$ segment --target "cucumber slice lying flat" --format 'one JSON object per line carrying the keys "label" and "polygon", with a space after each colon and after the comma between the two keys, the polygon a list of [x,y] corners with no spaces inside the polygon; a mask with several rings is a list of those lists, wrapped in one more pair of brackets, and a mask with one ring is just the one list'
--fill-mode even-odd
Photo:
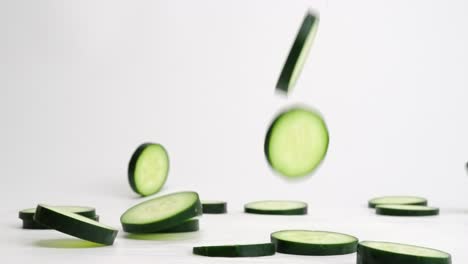
{"label": "cucumber slice lying flat", "polygon": [[283,68],[276,86],[277,89],[286,93],[293,88],[301,72],[308,54],[311,47],[317,31],[319,20],[319,16],[308,11],[304,18],[301,26]]}
{"label": "cucumber slice lying flat", "polygon": [[[55,208],[78,214],[83,216],[91,218],[95,216],[96,214],[95,208],[91,207],[83,206],[52,206]],[[23,220],[33,220],[35,212],[36,212],[36,208],[27,208],[29,209],[24,209],[20,211],[19,212],[19,218]]]}
{"label": "cucumber slice lying flat", "polygon": [[269,256],[275,254],[275,248],[274,244],[270,243],[264,243],[260,244],[236,245],[207,246],[199,247],[193,247],[193,254],[204,256],[215,257],[252,257]]}
{"label": "cucumber slice lying flat", "polygon": [[[23,229],[50,229],[50,228],[39,223],[32,219],[28,220],[23,220],[23,226],[22,224]],[[99,216],[95,215],[97,216],[91,217],[86,217],[95,221],[99,221]]]}
{"label": "cucumber slice lying flat", "polygon": [[266,157],[271,167],[276,171],[282,175],[291,178],[299,178],[308,175],[315,170],[324,158],[327,152],[329,140],[328,130],[324,120],[318,112],[300,107],[295,107],[282,112],[273,122],[268,130],[265,141],[264,148]]}
{"label": "cucumber slice lying flat", "polygon": [[197,219],[189,219],[174,227],[159,231],[156,233],[176,233],[191,232],[198,231],[199,229],[199,220]]}
{"label": "cucumber slice lying flat", "polygon": [[382,196],[384,197],[379,197],[369,200],[368,205],[370,208],[374,208],[378,205],[427,205],[427,199],[421,197],[413,196]]}
{"label": "cucumber slice lying flat", "polygon": [[206,214],[222,214],[227,212],[227,203],[222,201],[211,201],[204,200],[202,203],[203,213]]}
{"label": "cucumber slice lying flat", "polygon": [[163,186],[167,178],[169,170],[169,159],[168,154],[163,145],[151,143],[146,143],[139,146],[134,153],[131,158],[128,169],[128,177],[130,185],[133,190],[134,191],[142,196],[147,196],[158,192]]}
{"label": "cucumber slice lying flat", "polygon": [[428,248],[395,243],[370,241],[364,241],[359,243],[357,250],[357,264],[451,264],[451,255],[445,252]]}
{"label": "cucumber slice lying flat", "polygon": [[33,219],[40,224],[47,226],[61,232],[86,240],[97,243],[108,245],[112,245],[118,232],[117,230],[93,220],[83,216],[53,207],[42,205],[38,205]]}
{"label": "cucumber slice lying flat", "polygon": [[131,233],[153,233],[171,228],[176,226],[191,218],[195,217],[202,214],[202,207],[197,193],[188,191],[186,192],[179,192],[166,195],[151,199],[136,205],[127,210],[120,218],[124,231]]}
{"label": "cucumber slice lying flat", "polygon": [[339,255],[352,253],[356,251],[358,240],[357,238],[349,235],[339,233],[320,231],[298,230],[285,230],[272,233],[271,236],[271,240],[276,246],[277,252],[288,254],[303,255],[314,255],[318,256],[325,255]]}
{"label": "cucumber slice lying flat", "polygon": [[259,201],[247,203],[244,207],[246,213],[260,214],[279,215],[303,215],[307,214],[307,203],[299,201],[292,201],[270,200],[266,200],[264,201]]}
{"label": "cucumber slice lying flat", "polygon": [[376,206],[376,213],[381,215],[400,216],[429,216],[438,215],[439,213],[439,209],[435,207],[432,207],[420,205],[380,205]]}

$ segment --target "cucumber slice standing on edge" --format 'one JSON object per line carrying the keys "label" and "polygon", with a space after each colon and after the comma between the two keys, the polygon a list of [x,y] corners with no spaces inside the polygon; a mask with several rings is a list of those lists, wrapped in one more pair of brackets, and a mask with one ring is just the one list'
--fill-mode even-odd
{"label": "cucumber slice standing on edge", "polygon": [[33,219],[40,224],[51,228],[66,234],[89,241],[107,245],[112,245],[118,232],[117,230],[93,220],[83,216],[53,207],[39,204]]}
{"label": "cucumber slice standing on edge", "polygon": [[212,257],[252,257],[269,256],[275,254],[275,248],[274,244],[270,243],[265,243],[261,244],[236,245],[207,246],[199,247],[193,247],[193,254],[198,255]]}
{"label": "cucumber slice standing on edge", "polygon": [[202,202],[203,214],[223,214],[227,212],[227,203],[222,201],[203,200]]}
{"label": "cucumber slice standing on edge", "polygon": [[374,208],[378,205],[427,205],[427,199],[421,197],[413,196],[382,196],[384,197],[380,197],[374,198],[368,201],[368,205],[370,208]]}
{"label": "cucumber slice standing on edge", "polygon": [[171,228],[176,226],[191,218],[195,217],[202,214],[202,207],[197,192],[185,191],[187,192],[178,192],[154,198],[136,205],[127,210],[120,218],[124,231],[131,233],[153,233]]}
{"label": "cucumber slice standing on edge", "polygon": [[266,200],[264,201],[259,201],[247,203],[244,207],[246,213],[260,214],[279,215],[303,215],[307,214],[307,203],[299,201],[292,201],[270,200]]}
{"label": "cucumber slice standing on edge", "polygon": [[298,230],[283,230],[271,234],[271,240],[276,246],[277,252],[288,254],[303,255],[313,255],[317,256],[349,254],[356,252],[358,240],[357,238],[349,235],[339,233],[320,231]]}
{"label": "cucumber slice standing on edge", "polygon": [[397,216],[433,216],[439,214],[439,208],[420,205],[376,205],[376,213],[380,215]]}
{"label": "cucumber slice standing on edge", "polygon": [[327,127],[321,115],[315,111],[300,107],[294,107],[283,112],[273,121],[268,130],[264,145],[264,151],[268,162],[273,169],[282,175],[290,179],[300,178],[310,174],[317,168],[324,158],[327,152],[329,143],[329,135]]}
{"label": "cucumber slice standing on edge", "polygon": [[129,163],[128,170],[128,177],[131,189],[142,196],[147,196],[158,192],[163,186],[167,179],[169,168],[169,157],[167,152],[162,145],[153,143],[146,143],[139,146],[133,154]]}
{"label": "cucumber slice standing on edge", "polygon": [[309,52],[316,35],[319,22],[319,16],[315,14],[308,10],[304,18],[301,26],[285,63],[281,72],[280,76],[276,85],[276,89],[281,91],[287,93],[293,88],[301,72],[304,65]]}
{"label": "cucumber slice standing on edge", "polygon": [[357,264],[451,264],[451,257],[448,253],[434,249],[410,245],[386,242],[368,241],[364,241],[359,243],[357,250]]}

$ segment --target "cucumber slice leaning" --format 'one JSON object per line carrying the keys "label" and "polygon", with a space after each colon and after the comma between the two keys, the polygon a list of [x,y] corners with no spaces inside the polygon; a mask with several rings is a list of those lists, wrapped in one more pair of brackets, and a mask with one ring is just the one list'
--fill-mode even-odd
{"label": "cucumber slice leaning", "polygon": [[293,88],[301,72],[315,37],[318,28],[319,18],[317,14],[313,14],[310,11],[306,13],[301,26],[288,56],[277,83],[276,89],[287,93],[287,92]]}
{"label": "cucumber slice leaning", "polygon": [[307,203],[299,201],[292,201],[270,200],[266,200],[264,201],[259,201],[247,203],[244,207],[246,213],[260,214],[279,215],[303,215],[307,214]]}
{"label": "cucumber slice leaning", "polygon": [[169,157],[167,152],[163,146],[159,144],[150,143],[146,143],[139,146],[131,157],[128,168],[128,177],[130,185],[133,190],[134,191],[142,196],[147,196],[158,192],[163,186],[167,178],[169,170]]}
{"label": "cucumber slice leaning", "polygon": [[131,233],[153,233],[176,226],[191,218],[195,217],[202,214],[202,207],[197,192],[185,191],[187,192],[179,192],[166,195],[151,199],[136,205],[127,210],[120,218],[124,231]]}
{"label": "cucumber slice leaning", "polygon": [[199,220],[197,219],[189,219],[174,227],[159,231],[156,233],[176,233],[191,232],[198,231],[199,229]]}
{"label": "cucumber slice leaning", "polygon": [[324,158],[328,150],[329,138],[328,130],[324,120],[319,113],[313,110],[298,107],[294,107],[283,112],[273,121],[267,133],[264,146],[265,155],[271,167],[280,174],[289,178],[299,178],[308,175],[315,170]]}
{"label": "cucumber slice leaning", "polygon": [[271,234],[271,240],[276,246],[277,252],[288,254],[303,255],[314,255],[318,256],[329,255],[339,255],[352,253],[356,251],[358,240],[356,237],[340,233],[320,231],[298,230],[283,230]]}
{"label": "cucumber slice leaning", "polygon": [[451,264],[451,258],[450,254],[439,250],[416,246],[410,245],[386,242],[364,241],[359,243],[357,250],[357,264]]}
{"label": "cucumber slice leaning", "polygon": [[199,247],[193,247],[193,254],[204,256],[215,257],[252,257],[269,256],[275,254],[275,248],[274,244],[270,243],[264,243],[260,244],[236,245],[207,246]]}
{"label": "cucumber slice leaning", "polygon": [[39,204],[33,219],[40,224],[70,235],[79,238],[93,242],[108,245],[112,245],[118,232],[117,230],[113,228],[83,216],[53,207]]}
{"label": "cucumber slice leaning", "polygon": [[[63,210],[81,215],[90,218],[94,217],[96,214],[95,208],[91,207],[83,206],[54,206],[54,208],[59,208],[57,209]],[[36,212],[36,208],[27,208],[29,209],[24,209],[20,211],[19,212],[19,218],[23,220],[33,220],[35,212]]]}
{"label": "cucumber slice leaning", "polygon": [[429,216],[438,215],[439,213],[439,208],[419,205],[380,205],[376,206],[376,213],[381,215],[398,216]]}
{"label": "cucumber slice leaning", "polygon": [[222,201],[211,201],[203,200],[202,202],[203,214],[222,214],[227,212],[227,203]]}
{"label": "cucumber slice leaning", "polygon": [[[23,220],[23,226],[22,224],[23,229],[42,229],[42,230],[46,229],[50,229],[50,228],[39,223],[32,219],[28,220]],[[99,216],[97,215],[93,217],[86,217],[95,221],[99,221]]]}
{"label": "cucumber slice leaning", "polygon": [[413,196],[382,196],[384,197],[380,197],[374,198],[368,201],[368,205],[370,208],[374,208],[378,205],[427,205],[427,199],[421,197]]}

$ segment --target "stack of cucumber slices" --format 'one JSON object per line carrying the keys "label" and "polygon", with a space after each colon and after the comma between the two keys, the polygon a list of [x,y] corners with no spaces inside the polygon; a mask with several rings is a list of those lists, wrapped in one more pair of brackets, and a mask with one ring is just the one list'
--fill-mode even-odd
{"label": "stack of cucumber slices", "polygon": [[379,197],[369,200],[368,205],[371,208],[375,208],[377,214],[381,215],[396,216],[433,216],[439,214],[439,208],[435,207],[427,206],[427,199],[421,197],[413,196],[382,196],[384,197]]}

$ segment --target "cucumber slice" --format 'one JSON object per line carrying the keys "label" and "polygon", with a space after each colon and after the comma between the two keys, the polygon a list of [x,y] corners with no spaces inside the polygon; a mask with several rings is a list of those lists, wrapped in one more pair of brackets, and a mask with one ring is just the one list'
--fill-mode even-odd
{"label": "cucumber slice", "polygon": [[202,201],[203,214],[222,214],[227,212],[227,203],[223,201],[209,201],[206,200]]}
{"label": "cucumber slice", "polygon": [[[39,229],[43,230],[46,229],[50,229],[50,228],[39,223],[32,219],[28,220],[23,220],[23,226],[22,224],[23,229]],[[99,216],[97,215],[93,217],[87,217],[95,221],[99,221]]]}
{"label": "cucumber slice", "polygon": [[147,196],[158,192],[163,186],[167,179],[169,168],[169,159],[168,154],[163,145],[151,143],[146,143],[139,146],[133,154],[129,163],[128,172],[128,177],[131,189],[142,196]]}
{"label": "cucumber slice", "polygon": [[269,256],[275,254],[275,248],[274,244],[270,243],[263,243],[261,244],[235,245],[206,246],[193,248],[193,254],[204,256],[213,257],[252,257]]}
{"label": "cucumber slice", "polygon": [[427,205],[427,199],[421,197],[413,196],[382,196],[384,197],[380,197],[374,198],[368,201],[368,205],[370,208],[374,208],[378,205]]}
{"label": "cucumber slice", "polygon": [[429,216],[438,215],[439,213],[439,208],[420,205],[380,205],[376,206],[376,213],[381,215],[400,216]]}
{"label": "cucumber slice", "polygon": [[295,107],[281,113],[273,122],[270,126],[267,133],[264,146],[265,155],[271,167],[276,171],[282,175],[291,178],[299,178],[308,175],[315,170],[324,158],[328,150],[329,138],[328,130],[324,120],[318,112],[300,107]]}
{"label": "cucumber slice", "polygon": [[153,233],[176,226],[189,219],[202,214],[202,209],[198,194],[195,192],[186,191],[188,192],[179,192],[166,195],[151,199],[136,205],[127,210],[120,218],[124,231],[131,233]]}
{"label": "cucumber slice", "polygon": [[113,228],[83,216],[53,207],[39,204],[33,219],[40,224],[44,225],[66,234],[89,241],[101,244],[112,245],[118,232],[117,230]]}
{"label": "cucumber slice", "polygon": [[288,56],[277,83],[276,89],[287,93],[294,87],[297,80],[301,72],[304,65],[309,52],[316,35],[319,22],[319,17],[317,14],[313,14],[310,11],[306,13],[301,26],[291,49]]}
{"label": "cucumber slice", "polygon": [[304,255],[314,255],[318,256],[329,255],[339,255],[352,253],[356,251],[358,240],[357,238],[349,235],[339,233],[320,231],[298,230],[283,230],[271,234],[271,240],[276,246],[278,252],[287,254]]}
{"label": "cucumber slice", "polygon": [[178,233],[191,232],[198,231],[199,229],[199,220],[197,219],[189,219],[178,225],[164,230],[159,231],[156,233]]}
{"label": "cucumber slice", "polygon": [[[57,209],[63,210],[81,215],[90,218],[91,218],[97,215],[96,214],[95,208],[91,207],[83,206],[54,206],[54,208],[59,208]],[[20,211],[19,212],[19,218],[23,220],[33,220],[36,209],[37,208],[27,208],[29,209],[24,209]]]}
{"label": "cucumber slice", "polygon": [[357,250],[357,264],[451,264],[451,257],[448,253],[438,250],[410,245],[386,242],[364,241],[359,243]]}
{"label": "cucumber slice", "polygon": [[266,200],[264,201],[259,201],[247,203],[244,207],[246,213],[260,214],[279,215],[303,215],[307,214],[307,203],[299,201],[292,201],[270,200]]}

